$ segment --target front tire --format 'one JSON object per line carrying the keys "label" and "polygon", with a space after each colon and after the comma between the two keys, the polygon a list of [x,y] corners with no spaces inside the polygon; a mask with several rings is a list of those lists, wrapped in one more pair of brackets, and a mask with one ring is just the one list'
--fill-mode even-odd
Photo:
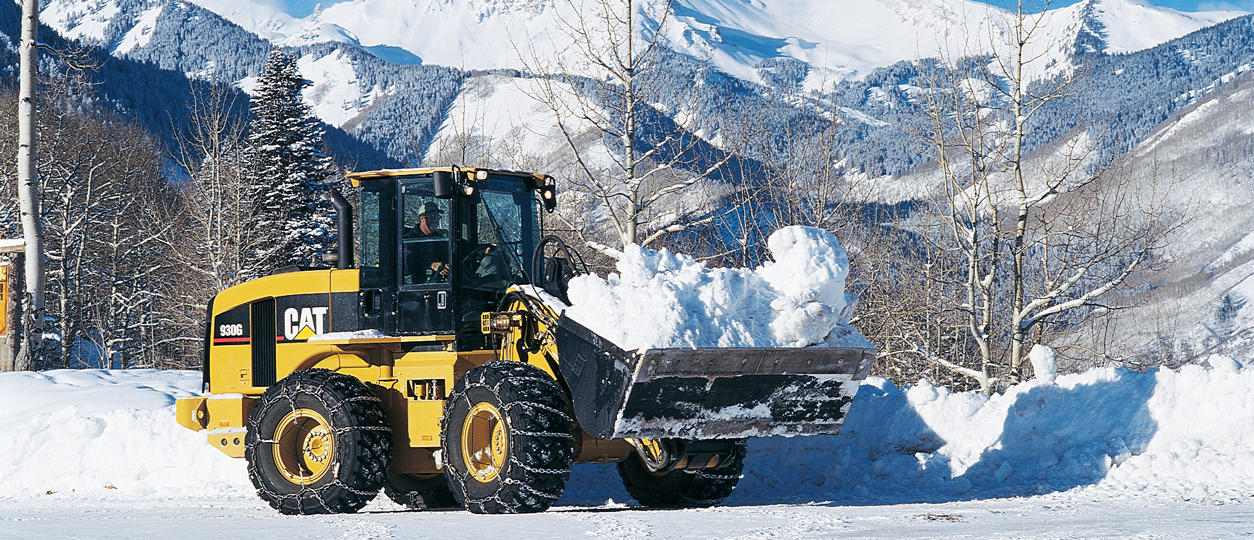
{"label": "front tire", "polygon": [[693,471],[675,470],[664,472],[652,472],[644,463],[638,453],[619,463],[617,469],[627,491],[638,502],[645,507],[670,508],[700,508],[713,506],[723,501],[732,494],[742,475],[745,446],[743,442],[737,442],[734,447],[732,458],[729,462],[710,469]]}
{"label": "front tire", "polygon": [[545,511],[560,497],[568,481],[574,457],[574,430],[573,415],[569,401],[556,381],[535,366],[511,361],[496,361],[472,369],[456,384],[447,404],[442,427],[442,444],[445,474],[454,497],[471,512],[485,514],[528,513]]}
{"label": "front tire", "polygon": [[248,419],[245,453],[250,478],[262,499],[284,514],[354,513],[376,496],[386,478],[391,438],[380,399],[361,381],[350,376],[322,369],[312,369],[293,373],[267,390]]}

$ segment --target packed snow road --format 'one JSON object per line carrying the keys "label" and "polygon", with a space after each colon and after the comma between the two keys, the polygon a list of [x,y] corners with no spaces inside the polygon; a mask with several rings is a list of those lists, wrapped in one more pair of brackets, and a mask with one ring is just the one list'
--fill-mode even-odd
{"label": "packed snow road", "polygon": [[279,515],[254,496],[242,462],[210,449],[202,435],[180,428],[173,420],[172,400],[199,390],[200,373],[161,371],[64,371],[0,374],[0,504],[0,538],[87,537],[231,538],[294,533],[320,537],[528,537],[532,536],[783,537],[897,537],[908,536],[1045,537],[1216,537],[1254,534],[1254,382],[1254,366],[1216,356],[1207,365],[1139,373],[1123,369],[1104,369],[1025,382],[995,397],[951,392],[923,382],[903,388],[874,377],[863,385],[840,436],[752,439],[741,485],[724,506],[703,510],[644,510],[633,505],[611,465],[577,465],[565,495],[549,513],[520,516],[480,516],[462,512],[405,512],[382,496],[357,515],[287,517]]}
{"label": "packed snow road", "polygon": [[594,506],[558,506],[543,514],[507,516],[476,515],[460,511],[408,512],[378,499],[358,514],[330,516],[280,516],[262,502],[234,497],[226,500],[148,500],[132,503],[102,501],[74,503],[43,501],[4,506],[0,511],[0,536],[12,538],[177,538],[181,540],[243,538],[466,538],[479,540],[501,538],[834,538],[926,538],[962,536],[984,538],[1214,538],[1254,535],[1254,504],[1217,505],[1180,501],[1146,502],[1134,499],[1091,498],[1071,493],[1036,497],[929,504],[846,506],[833,503],[740,506],[731,505],[702,510],[643,510],[614,503]]}

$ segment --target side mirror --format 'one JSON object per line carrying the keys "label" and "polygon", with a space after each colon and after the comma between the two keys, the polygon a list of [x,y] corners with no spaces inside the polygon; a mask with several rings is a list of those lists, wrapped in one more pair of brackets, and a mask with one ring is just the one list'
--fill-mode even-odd
{"label": "side mirror", "polygon": [[433,189],[435,197],[441,199],[453,199],[457,187],[454,175],[451,171],[435,171],[433,174]]}

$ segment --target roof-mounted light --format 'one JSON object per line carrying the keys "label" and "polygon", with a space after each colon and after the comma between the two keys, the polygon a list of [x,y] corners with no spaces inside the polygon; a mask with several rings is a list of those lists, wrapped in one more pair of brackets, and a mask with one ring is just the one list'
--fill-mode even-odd
{"label": "roof-mounted light", "polygon": [[556,183],[551,176],[545,176],[543,180],[544,184],[539,189],[539,193],[541,197],[544,208],[550,212],[554,211],[557,203],[556,198]]}

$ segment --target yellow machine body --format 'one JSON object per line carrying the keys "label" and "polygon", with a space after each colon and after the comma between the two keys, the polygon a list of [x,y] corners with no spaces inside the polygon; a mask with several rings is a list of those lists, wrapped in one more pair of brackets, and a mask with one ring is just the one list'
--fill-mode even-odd
{"label": "yellow machine body", "polygon": [[[440,428],[446,395],[460,375],[476,366],[496,359],[494,350],[453,351],[453,335],[365,337],[351,335],[357,329],[335,329],[336,309],[355,309],[358,287],[358,270],[319,270],[279,274],[256,279],[223,291],[215,298],[212,310],[213,339],[208,346],[208,385],[214,394],[177,400],[178,423],[192,430],[207,430],[211,445],[234,457],[243,457],[242,432],[247,426],[248,411],[268,386],[254,373],[253,347],[262,346],[262,340],[273,340],[275,371],[264,382],[270,383],[289,373],[317,367],[348,374],[375,386],[383,395],[395,438],[396,471],[438,473],[430,453],[440,446]],[[253,317],[264,311],[275,318],[275,335],[252,335]],[[334,295],[350,295],[353,302],[334,303]],[[231,438],[224,443],[223,435],[239,432],[240,443]],[[292,298],[299,298],[303,305],[289,305]]]}
{"label": "yellow machine body", "polygon": [[[282,273],[258,278],[224,290],[214,298],[208,312],[204,373],[210,395],[185,398],[177,401],[177,421],[186,428],[206,432],[211,445],[234,458],[244,456],[243,438],[252,407],[269,386],[292,372],[318,368],[344,373],[371,385],[383,400],[393,435],[392,471],[400,473],[431,474],[440,472],[433,454],[441,445],[441,426],[446,400],[456,381],[471,368],[498,359],[498,353],[490,347],[472,350],[457,350],[455,334],[397,335],[361,332],[357,314],[362,290],[359,269],[327,269]],[[631,446],[622,441],[599,441],[587,436],[581,445],[588,450],[587,461],[620,460],[630,454]],[[435,168],[357,173],[349,177],[355,186],[433,172]],[[538,360],[532,362],[551,376],[556,376],[552,366]],[[259,350],[273,356],[273,363],[258,361]],[[544,182],[541,176],[514,174],[531,182]],[[523,360],[507,354],[506,359]],[[556,362],[556,350],[549,355]]]}
{"label": "yellow machine body", "polygon": [[8,262],[0,263],[0,335],[8,334],[8,323],[7,318],[9,310],[9,305],[11,301],[9,289],[11,267]]}

